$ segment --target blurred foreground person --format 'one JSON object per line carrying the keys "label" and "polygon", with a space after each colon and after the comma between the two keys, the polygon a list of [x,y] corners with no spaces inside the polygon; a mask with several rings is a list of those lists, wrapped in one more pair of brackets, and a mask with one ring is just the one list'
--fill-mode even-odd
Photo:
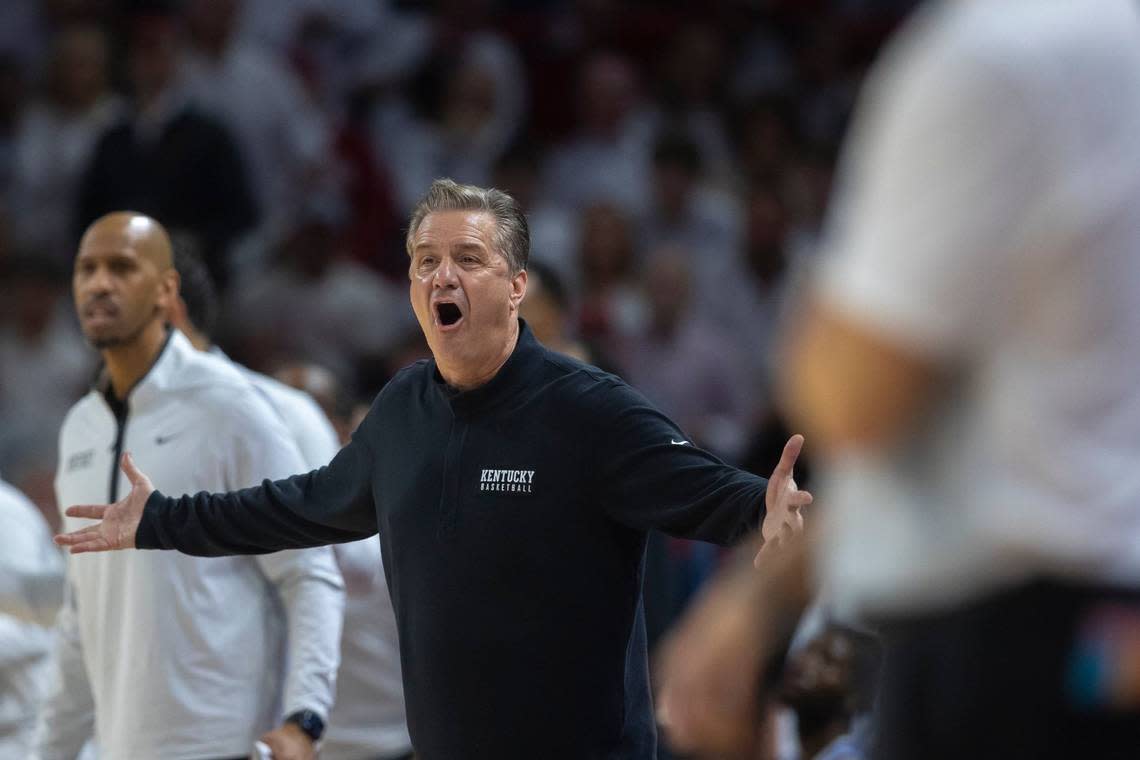
{"label": "blurred foreground person", "polygon": [[0,758],[25,758],[29,754],[36,713],[43,695],[51,643],[50,627],[63,600],[64,580],[64,559],[52,543],[48,525],[34,504],[15,488],[0,480]]}
{"label": "blurred foreground person", "polygon": [[593,757],[651,760],[657,753],[650,698],[641,587],[646,535],[650,528],[726,544],[760,527],[765,538],[803,529],[799,508],[812,501],[791,476],[804,438],[792,437],[770,481],[729,467],[690,442],[678,427],[620,379],[543,347],[517,312],[526,293],[529,240],[525,216],[510,195],[438,179],[417,207],[408,226],[409,299],[434,357],[402,369],[382,390],[349,442],[325,468],[236,492],[166,498],[126,456],[122,467],[134,485],[130,495],[110,505],[82,504],[67,509],[71,516],[102,518],[101,522],[56,538],[77,553],[152,546],[201,555],[247,554],[381,536],[385,569],[398,624],[409,728],[417,756],[426,760],[477,760],[511,757],[577,760]]}
{"label": "blurred foreground person", "polygon": [[749,704],[757,695],[760,666],[787,617],[808,594],[809,567],[846,611],[876,622],[886,635],[887,651],[878,729],[881,758],[1134,758],[1140,745],[1140,467],[1140,141],[1140,6],[1123,0],[1076,4],[1054,0],[960,1],[935,5],[915,19],[870,80],[849,149],[841,195],[807,312],[796,324],[783,378],[794,421],[806,428],[823,458],[825,527],[815,542],[792,546],[760,580],[739,573],[721,583],[680,630],[664,659],[664,708],[680,746],[727,750],[748,747]]}
{"label": "blurred foreground person", "polygon": [[[330,549],[221,560],[158,554],[111,555],[69,558],[67,603],[60,616],[55,672],[38,730],[37,749],[40,760],[72,760],[92,732],[101,757],[209,759],[246,757],[258,738],[270,746],[277,760],[313,760],[320,727],[332,703],[343,607],[343,586]],[[284,426],[251,384],[231,364],[196,351],[183,334],[167,327],[165,317],[178,297],[179,281],[166,232],[155,220],[129,211],[100,217],[84,234],[74,263],[73,293],[82,331],[104,360],[104,372],[94,388],[71,409],[60,433],[60,465],[55,482],[59,505],[125,492],[117,459],[126,446],[168,487],[181,490],[248,487],[266,473],[287,473],[302,466],[301,456]],[[77,527],[83,522],[67,518],[64,526]]]}
{"label": "blurred foreground person", "polygon": [[[379,540],[372,538],[333,546],[333,552],[345,581],[346,596],[336,700],[323,737],[320,757],[326,760],[385,760],[410,757],[411,745],[406,724],[395,618],[382,569]],[[297,444],[306,467],[317,469],[329,463],[342,445],[332,423],[313,395],[281,381],[234,364],[269,403]],[[180,276],[180,291],[169,316],[172,325],[184,333],[196,348],[226,359],[224,353],[211,342],[218,307],[216,291],[206,267],[187,239],[175,242],[175,266]]]}

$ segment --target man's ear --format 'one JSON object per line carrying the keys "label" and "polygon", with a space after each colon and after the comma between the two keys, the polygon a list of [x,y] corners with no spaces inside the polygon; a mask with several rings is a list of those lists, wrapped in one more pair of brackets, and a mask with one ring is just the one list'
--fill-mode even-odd
{"label": "man's ear", "polygon": [[160,275],[160,291],[159,304],[165,312],[169,321],[176,315],[175,309],[184,309],[180,295],[180,276],[177,270],[172,268],[167,270]]}
{"label": "man's ear", "polygon": [[510,298],[512,310],[517,311],[520,305],[525,298],[527,282],[527,272],[525,269],[512,276],[510,284],[511,288]]}

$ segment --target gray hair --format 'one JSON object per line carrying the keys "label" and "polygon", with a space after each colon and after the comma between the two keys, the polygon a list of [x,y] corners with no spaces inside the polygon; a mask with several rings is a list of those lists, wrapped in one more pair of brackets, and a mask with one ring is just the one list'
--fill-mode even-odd
{"label": "gray hair", "polygon": [[492,243],[508,262],[512,275],[526,269],[529,257],[530,238],[527,220],[518,203],[512,196],[500,190],[456,183],[449,178],[434,180],[428,191],[413,209],[406,238],[407,254],[412,255],[414,238],[425,217],[432,212],[456,210],[465,211],[481,211],[489,213],[495,221]]}

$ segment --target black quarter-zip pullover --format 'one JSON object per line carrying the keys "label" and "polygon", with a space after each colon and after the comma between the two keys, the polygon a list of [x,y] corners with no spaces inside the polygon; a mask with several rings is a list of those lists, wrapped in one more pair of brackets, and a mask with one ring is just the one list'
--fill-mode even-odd
{"label": "black quarter-zip pullover", "polygon": [[381,392],[350,442],[326,468],[237,492],[172,498],[153,493],[136,535],[137,547],[173,549],[196,555],[257,553],[359,539],[378,532],[399,629],[409,728],[418,757],[433,760],[509,758],[624,758],[647,760],[656,757],[641,595],[646,530],[654,528],[676,535],[727,544],[757,526],[764,512],[765,480],[729,466],[689,443],[677,426],[619,378],[543,348],[522,321],[516,350],[492,380],[472,391],[456,392],[443,382],[432,360],[403,369]]}

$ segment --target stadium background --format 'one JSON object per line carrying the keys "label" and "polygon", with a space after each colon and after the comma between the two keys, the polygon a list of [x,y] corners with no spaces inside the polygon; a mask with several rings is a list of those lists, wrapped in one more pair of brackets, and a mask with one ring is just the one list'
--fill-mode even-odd
{"label": "stadium background", "polygon": [[[695,441],[760,474],[770,472],[786,434],[769,394],[770,348],[787,294],[816,249],[839,147],[860,82],[882,42],[911,8],[906,0],[707,0],[703,2],[534,1],[232,0],[117,2],[110,0],[5,0],[0,15],[0,474],[34,499],[53,525],[59,523],[51,487],[59,422],[93,377],[98,359],[78,333],[69,292],[70,263],[80,231],[99,213],[126,205],[153,214],[206,259],[220,284],[216,334],[231,357],[309,389],[343,429],[393,371],[427,352],[408,306],[403,232],[408,211],[435,176],[500,187],[520,198],[529,215],[539,285],[523,312],[550,342],[627,377],[677,420]],[[710,547],[654,537],[646,590],[651,636],[657,636],[718,561]],[[165,118],[186,105],[206,116],[223,136],[206,150],[170,149],[160,137]],[[126,140],[103,138],[126,119]]]}

